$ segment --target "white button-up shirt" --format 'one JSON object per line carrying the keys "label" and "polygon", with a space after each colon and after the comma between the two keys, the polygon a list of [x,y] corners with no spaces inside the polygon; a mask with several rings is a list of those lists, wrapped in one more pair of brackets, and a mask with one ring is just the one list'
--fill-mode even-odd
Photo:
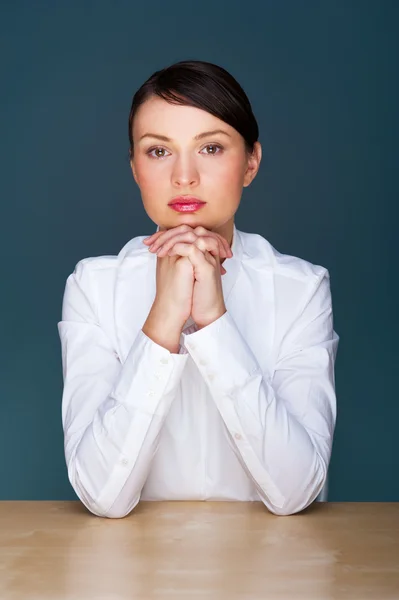
{"label": "white button-up shirt", "polygon": [[329,271],[298,257],[281,254],[261,235],[239,231],[234,224],[232,247],[233,257],[224,260],[223,291],[227,313],[199,331],[190,317],[182,331],[180,352],[175,354],[156,343],[141,331],[156,295],[156,255],[148,251],[141,235],[130,240],[116,256],[87,257],[79,261],[67,279],[58,329],[61,341],[63,374],[62,421],[65,439],[64,447],[69,480],[79,499],[95,515],[120,518],[132,511],[140,500],[205,500],[262,501],[273,514],[292,514],[305,508],[318,497],[326,483],[336,419],[334,366],[339,339],[334,330]]}

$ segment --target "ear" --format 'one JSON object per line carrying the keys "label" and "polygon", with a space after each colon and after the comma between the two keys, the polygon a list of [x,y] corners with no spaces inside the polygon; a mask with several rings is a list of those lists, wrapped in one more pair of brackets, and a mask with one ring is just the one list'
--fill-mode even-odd
{"label": "ear", "polygon": [[133,157],[132,159],[131,157],[130,161],[130,165],[134,179],[137,185],[138,185],[138,182],[136,170]]}
{"label": "ear", "polygon": [[248,187],[255,177],[259,169],[262,156],[262,150],[260,142],[256,141],[254,145],[254,149],[252,154],[248,156],[247,163],[247,168],[245,172],[244,179],[244,187]]}

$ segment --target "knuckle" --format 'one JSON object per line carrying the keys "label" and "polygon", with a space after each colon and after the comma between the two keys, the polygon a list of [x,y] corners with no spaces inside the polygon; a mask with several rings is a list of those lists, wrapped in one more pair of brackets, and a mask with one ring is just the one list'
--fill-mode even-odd
{"label": "knuckle", "polygon": [[208,248],[208,244],[206,240],[203,238],[198,238],[196,241],[196,245],[199,249],[204,250],[205,250]]}
{"label": "knuckle", "polygon": [[197,240],[197,236],[192,232],[183,232],[170,240],[170,243],[173,244],[180,242],[194,242]]}
{"label": "knuckle", "polygon": [[208,244],[208,249],[211,250],[215,251],[219,251],[220,247],[218,242],[215,238],[211,238],[210,236]]}

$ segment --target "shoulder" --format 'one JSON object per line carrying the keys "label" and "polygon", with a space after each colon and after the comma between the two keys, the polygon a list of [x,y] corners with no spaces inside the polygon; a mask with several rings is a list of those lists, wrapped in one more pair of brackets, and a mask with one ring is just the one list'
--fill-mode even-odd
{"label": "shoulder", "polygon": [[243,260],[249,268],[257,268],[261,267],[268,271],[272,271],[274,275],[285,279],[308,284],[329,276],[328,270],[323,266],[312,262],[298,256],[283,253],[278,250],[265,238],[259,234],[239,231],[239,234],[242,242],[243,252]]}
{"label": "shoulder", "polygon": [[152,256],[148,251],[148,247],[142,242],[147,236],[144,235],[135,237],[128,241],[116,255],[105,255],[85,257],[79,260],[75,265],[72,275],[82,278],[91,276],[100,275],[105,272],[110,271],[115,271],[121,267],[130,266],[134,266],[148,261]]}
{"label": "shoulder", "polygon": [[242,244],[242,263],[248,279],[263,297],[272,297],[275,305],[276,318],[287,324],[298,318],[306,309],[314,314],[324,311],[330,311],[332,306],[330,275],[327,268],[301,257],[281,252],[274,247],[269,241],[259,234],[240,232],[240,240]]}
{"label": "shoulder", "polygon": [[[332,302],[330,279],[328,268],[300,257],[278,251],[270,242],[260,235],[240,232],[243,249],[243,265],[246,264],[247,280],[266,298],[273,304],[273,316],[275,320],[276,342],[277,346],[289,330],[293,336],[308,328],[308,332],[313,331],[316,339],[319,333],[335,340],[340,338],[333,329]],[[292,338],[287,337],[287,341]]]}
{"label": "shoulder", "polygon": [[135,277],[139,282],[148,270],[149,262],[153,256],[142,241],[146,236],[139,236],[128,241],[116,255],[105,255],[85,257],[77,262],[67,278],[64,291],[63,304],[63,320],[85,320],[89,322],[99,322],[103,306],[107,306],[112,304],[118,280],[123,280],[125,270],[129,269],[129,278],[133,268]]}

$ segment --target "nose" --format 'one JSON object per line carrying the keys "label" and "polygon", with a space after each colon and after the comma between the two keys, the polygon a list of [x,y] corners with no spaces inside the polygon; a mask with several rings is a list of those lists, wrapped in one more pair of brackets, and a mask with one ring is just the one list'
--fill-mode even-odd
{"label": "nose", "polygon": [[174,163],[172,175],[172,181],[174,185],[181,187],[187,187],[195,185],[199,182],[199,175],[197,167],[193,158],[188,156],[179,156]]}

